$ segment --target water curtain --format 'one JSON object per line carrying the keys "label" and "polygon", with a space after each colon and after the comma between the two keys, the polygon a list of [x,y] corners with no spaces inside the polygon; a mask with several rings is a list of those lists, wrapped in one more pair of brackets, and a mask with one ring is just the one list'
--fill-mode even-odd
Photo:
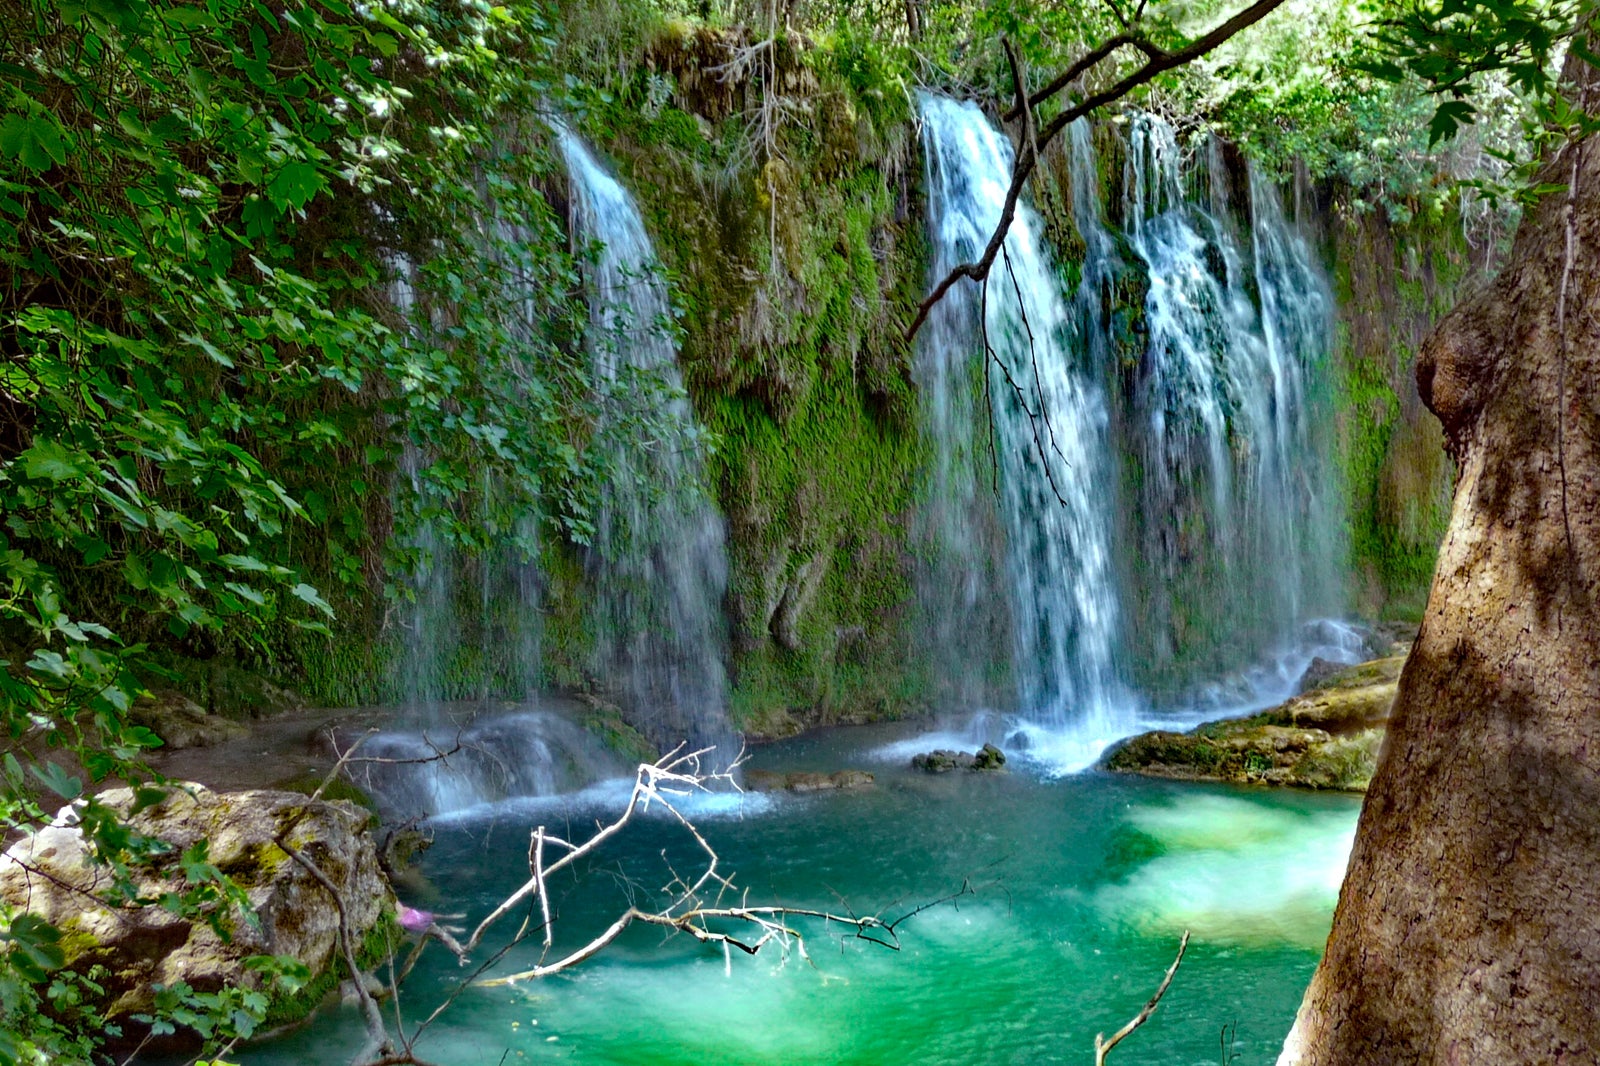
{"label": "water curtain", "polygon": [[590,567],[602,676],[618,688],[632,715],[658,743],[731,744],[733,733],[726,716],[725,629],[721,606],[727,579],[725,528],[705,488],[703,436],[684,390],[677,362],[670,299],[635,199],[571,130],[557,132],[571,179],[572,225],[576,244],[585,255],[592,313],[590,340],[603,401],[602,432],[611,473],[597,518]]}

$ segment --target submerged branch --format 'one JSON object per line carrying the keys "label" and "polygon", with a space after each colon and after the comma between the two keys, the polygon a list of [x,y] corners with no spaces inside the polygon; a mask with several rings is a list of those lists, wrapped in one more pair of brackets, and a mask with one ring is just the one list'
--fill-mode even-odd
{"label": "submerged branch", "polygon": [[1102,1034],[1097,1034],[1095,1042],[1095,1066],[1103,1066],[1107,1054],[1119,1043],[1149,1019],[1172,982],[1174,976],[1180,965],[1190,938],[1190,933],[1186,930],[1182,935],[1176,956],[1153,996],[1136,1016],[1120,1029],[1107,1041]]}

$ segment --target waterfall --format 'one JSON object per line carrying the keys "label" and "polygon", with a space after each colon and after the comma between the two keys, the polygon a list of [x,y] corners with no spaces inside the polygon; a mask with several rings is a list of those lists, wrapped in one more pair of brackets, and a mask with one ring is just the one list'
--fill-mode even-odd
{"label": "waterfall", "polygon": [[590,343],[604,404],[600,432],[611,440],[605,451],[610,472],[589,555],[603,681],[619,685],[624,701],[654,740],[669,746],[683,740],[729,748],[734,737],[726,715],[725,636],[721,605],[727,578],[725,528],[707,493],[703,463],[704,441],[683,388],[671,326],[671,307],[650,241],[634,200],[573,132],[557,129],[571,179],[573,232],[587,268],[592,315]]}
{"label": "waterfall", "polygon": [[[1043,243],[1041,218],[1023,202],[986,286],[963,281],[932,311],[920,338],[915,370],[932,457],[919,531],[925,559],[921,596],[932,657],[954,676],[947,697],[963,706],[1008,701],[1025,722],[1083,741],[1127,728],[1139,707],[1241,704],[1284,698],[1313,654],[1351,660],[1360,641],[1347,627],[1321,619],[1339,610],[1340,524],[1321,371],[1330,347],[1332,300],[1309,245],[1285,217],[1277,187],[1251,168],[1227,170],[1216,148],[1209,166],[1187,166],[1170,127],[1151,116],[1134,116],[1126,134],[1119,233],[1109,225],[1091,128],[1075,122],[1066,141],[1072,220],[1084,248],[1075,291],[1058,274]],[[1010,178],[1012,146],[973,105],[925,94],[921,101],[934,281],[980,254],[999,217]],[[1009,666],[1010,692],[996,682],[995,659]]]}
{"label": "waterfall", "polygon": [[1310,387],[1331,335],[1332,300],[1305,240],[1286,223],[1276,187],[1250,169],[1246,205],[1231,204],[1217,152],[1208,173],[1209,211],[1186,193],[1188,178],[1173,130],[1154,116],[1135,116],[1127,140],[1123,211],[1128,242],[1147,272],[1146,343],[1133,388],[1130,450],[1137,458],[1136,540],[1141,571],[1134,596],[1150,676],[1177,688],[1210,670],[1241,664],[1270,651],[1309,617],[1338,609],[1336,495]]}
{"label": "waterfall", "polygon": [[[922,331],[915,364],[925,426],[933,453],[922,531],[934,561],[923,581],[934,656],[967,680],[957,686],[958,696],[981,690],[982,632],[998,623],[1005,631],[1017,710],[1024,721],[1081,737],[1113,735],[1124,699],[1116,665],[1119,607],[1110,546],[1113,481],[1107,454],[1107,400],[1090,375],[1083,333],[1062,294],[1063,285],[1043,241],[1041,221],[1028,205],[1021,204],[987,285],[963,281],[934,309]],[[978,257],[999,219],[1010,178],[1013,149],[976,106],[926,94],[920,98],[935,282],[955,266]],[[1000,601],[999,619],[988,616],[992,601]],[[985,358],[985,332],[993,358]]]}
{"label": "waterfall", "polygon": [[[537,520],[530,514],[517,519],[515,542],[463,551],[447,532],[452,503],[428,474],[435,456],[407,424],[390,498],[403,531],[396,542],[404,566],[397,575],[408,593],[393,616],[398,624],[400,653],[391,675],[408,718],[418,725],[436,727],[446,719],[443,704],[455,700],[486,701],[493,694],[520,698],[534,691],[540,670],[541,590],[537,565],[529,558],[527,546],[538,542]],[[420,302],[416,264],[401,254],[389,259],[388,299],[403,320],[410,320],[420,307],[433,308]],[[525,337],[537,328],[537,313],[524,290],[517,287],[515,264],[501,262],[498,277],[511,310],[507,327]],[[526,236],[492,215],[488,220],[498,241],[483,248],[485,257],[499,257],[501,248],[526,242]],[[479,524],[488,530],[496,486],[485,470],[478,481]]]}

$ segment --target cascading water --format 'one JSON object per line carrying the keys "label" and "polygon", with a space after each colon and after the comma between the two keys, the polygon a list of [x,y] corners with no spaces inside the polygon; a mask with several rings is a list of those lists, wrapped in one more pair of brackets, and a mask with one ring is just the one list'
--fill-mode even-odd
{"label": "cascading water", "polygon": [[506,713],[485,715],[460,728],[441,726],[426,730],[380,734],[364,744],[352,766],[352,779],[375,800],[386,816],[394,820],[447,814],[513,797],[537,797],[573,792],[604,779],[625,776],[628,766],[577,723],[550,708],[524,708]]}
{"label": "cascading water", "polygon": [[[1107,413],[1104,399],[1085,372],[1081,341],[1033,210],[1021,204],[987,286],[962,282],[935,308],[923,330],[916,366],[926,428],[934,452],[924,529],[935,562],[923,583],[939,659],[969,676],[981,670],[972,623],[992,596],[1004,599],[1018,711],[1024,720],[1073,737],[1105,739],[1125,727],[1120,709],[1125,703],[1115,663],[1119,611],[1110,550],[1111,481],[1106,450]],[[921,100],[935,279],[979,255],[999,219],[1011,173],[1012,149],[976,106],[926,94]]]}
{"label": "cascading water", "polygon": [[[1138,461],[1135,520],[1140,569],[1131,598],[1142,645],[1131,650],[1144,659],[1157,686],[1178,691],[1201,675],[1267,655],[1309,617],[1338,611],[1337,499],[1310,389],[1318,361],[1327,355],[1332,301],[1305,241],[1285,221],[1276,188],[1251,169],[1244,208],[1228,203],[1219,161],[1210,167],[1211,211],[1186,197],[1186,174],[1172,129],[1157,118],[1135,116],[1128,138],[1123,210],[1128,241],[1147,273],[1146,343],[1133,388],[1129,449]],[[1240,233],[1231,216],[1248,213],[1249,228]]]}
{"label": "cascading water", "polygon": [[614,437],[608,456],[612,475],[599,515],[591,555],[597,625],[603,668],[654,740],[670,745],[682,740],[729,749],[734,737],[726,715],[725,640],[721,606],[727,575],[724,525],[706,492],[702,438],[683,388],[670,327],[670,304],[647,232],[632,197],[573,133],[563,128],[557,131],[571,178],[573,231],[579,242],[594,246],[588,270],[592,313],[591,347],[604,397],[603,431]]}
{"label": "cascading water", "polygon": [[[1131,727],[1136,705],[1124,683],[1132,676],[1152,703],[1248,704],[1286,696],[1313,654],[1347,661],[1358,656],[1359,636],[1338,624],[1308,621],[1338,611],[1338,513],[1315,383],[1331,330],[1331,299],[1307,243],[1285,219],[1276,187],[1251,170],[1241,206],[1227,202],[1228,173],[1213,163],[1209,211],[1193,201],[1172,130],[1154,117],[1137,116],[1128,131],[1120,237],[1106,224],[1095,149],[1087,123],[1075,123],[1067,140],[1073,219],[1085,251],[1071,302],[1041,243],[1042,224],[1022,203],[987,285],[959,284],[929,316],[916,363],[933,456],[922,530],[928,548],[922,600],[936,657],[958,676],[950,696],[969,705],[993,696],[982,637],[1002,630],[1022,718],[1087,740]],[[921,100],[935,279],[977,257],[999,217],[1010,176],[1011,146],[974,105],[926,95]]]}

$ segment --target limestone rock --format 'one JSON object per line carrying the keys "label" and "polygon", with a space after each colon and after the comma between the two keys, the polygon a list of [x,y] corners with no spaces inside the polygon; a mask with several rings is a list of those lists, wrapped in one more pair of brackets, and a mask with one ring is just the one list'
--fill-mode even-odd
{"label": "limestone rock", "polygon": [[113,789],[98,797],[136,831],[170,843],[172,852],[130,871],[141,896],[154,897],[186,887],[181,861],[188,849],[205,842],[206,859],[244,888],[260,922],[252,925],[236,908],[220,916],[219,924],[231,934],[224,940],[206,919],[189,920],[158,906],[107,906],[94,900],[113,886],[109,870],[91,863],[75,805],[63,809],[51,824],[17,842],[0,857],[0,898],[59,927],[68,968],[83,971],[96,964],[106,967],[104,1013],[113,1022],[151,1007],[153,984],[182,981],[201,992],[258,981],[243,965],[245,957],[262,954],[291,956],[311,969],[313,990],[337,972],[339,914],[326,890],[274,841],[287,829],[286,841],[320,868],[343,896],[353,937],[366,939],[390,919],[396,902],[380,870],[365,812],[346,802],[309,801],[303,794],[273,791],[219,793],[193,783],[171,787],[165,800],[136,813],[133,789]]}
{"label": "limestone rock", "polygon": [[161,738],[168,749],[177,750],[194,747],[207,747],[248,735],[247,727],[221,716],[209,714],[200,706],[177,692],[163,691],[142,699],[134,706],[131,717],[134,723],[149,728]]}

